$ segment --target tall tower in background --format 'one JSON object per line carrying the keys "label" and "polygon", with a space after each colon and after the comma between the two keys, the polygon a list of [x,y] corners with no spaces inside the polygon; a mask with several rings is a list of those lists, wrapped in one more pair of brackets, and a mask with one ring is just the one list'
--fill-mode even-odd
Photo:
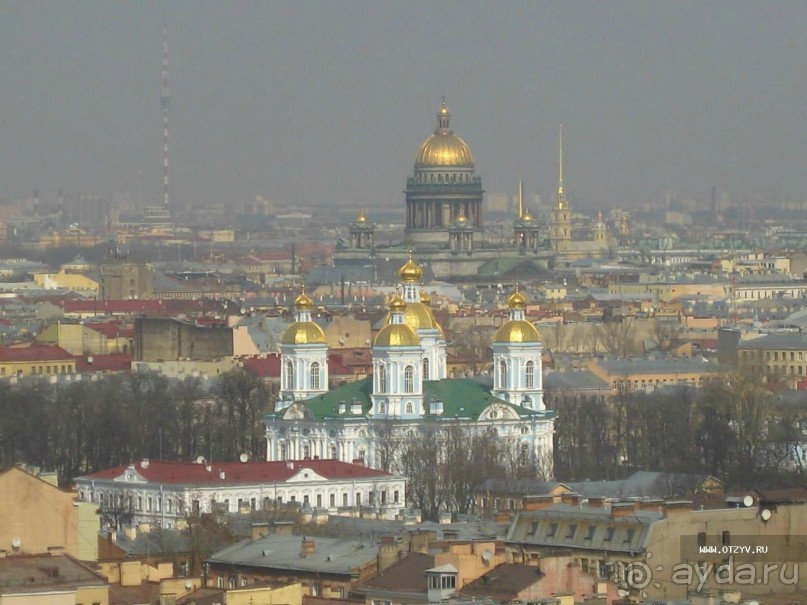
{"label": "tall tower in background", "polygon": [[163,135],[162,133],[163,149],[163,207],[174,218],[176,218],[176,209],[172,207],[170,196],[169,182],[169,112],[170,100],[168,46],[168,33],[166,20],[164,21],[163,32],[163,58],[161,80],[161,94],[160,98],[162,117]]}
{"label": "tall tower in background", "polygon": [[565,251],[570,247],[571,241],[571,221],[569,205],[564,191],[563,180],[563,148],[562,125],[559,125],[559,183],[555,202],[555,206],[551,213],[550,236],[550,243],[553,250],[558,251]]}

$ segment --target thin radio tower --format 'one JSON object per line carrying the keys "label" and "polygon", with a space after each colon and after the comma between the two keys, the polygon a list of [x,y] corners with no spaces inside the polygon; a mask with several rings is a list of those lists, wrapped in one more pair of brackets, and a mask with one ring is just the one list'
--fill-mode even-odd
{"label": "thin radio tower", "polygon": [[162,137],[163,141],[163,205],[166,211],[172,212],[169,190],[169,149],[168,145],[169,137],[169,126],[168,111],[170,103],[169,74],[168,47],[168,35],[167,24],[164,22],[163,31],[163,58],[161,80],[161,92],[160,101],[161,105],[163,133]]}

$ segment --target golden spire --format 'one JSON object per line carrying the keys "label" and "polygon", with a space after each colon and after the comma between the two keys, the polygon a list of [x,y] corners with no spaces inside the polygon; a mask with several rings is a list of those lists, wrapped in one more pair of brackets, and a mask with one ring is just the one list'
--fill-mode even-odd
{"label": "golden spire", "polygon": [[357,222],[367,222],[367,217],[363,208],[361,208],[358,215],[357,219]]}
{"label": "golden spire", "polygon": [[558,196],[563,195],[563,147],[562,126],[562,122],[559,126],[559,179]]}
{"label": "golden spire", "polygon": [[313,305],[313,301],[306,293],[304,283],[301,286],[301,292],[299,296],[295,298],[294,305],[299,309],[310,309]]}

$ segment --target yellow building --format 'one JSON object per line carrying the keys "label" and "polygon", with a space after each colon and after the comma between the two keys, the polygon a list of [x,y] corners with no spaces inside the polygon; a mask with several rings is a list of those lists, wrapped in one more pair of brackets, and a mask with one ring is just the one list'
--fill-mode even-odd
{"label": "yellow building", "polygon": [[666,358],[662,359],[640,358],[610,358],[594,360],[587,365],[590,371],[607,382],[611,387],[614,394],[640,390],[650,390],[666,386],[683,385],[694,387],[701,387],[711,381],[722,379],[726,369],[718,364],[699,357],[691,358]]}
{"label": "yellow building", "polygon": [[36,342],[53,345],[63,349],[72,355],[102,355],[120,353],[130,353],[134,351],[134,344],[133,329],[111,323],[100,323],[94,324],[57,322],[46,327],[36,336]]}
{"label": "yellow building", "polygon": [[92,561],[98,559],[97,530],[100,525],[96,504],[78,502],[76,494],[58,489],[55,485],[55,481],[49,482],[32,475],[19,468],[14,467],[0,474],[0,549],[30,553],[41,553],[60,548],[79,560]]}
{"label": "yellow building", "polygon": [[0,378],[30,376],[36,375],[47,376],[75,373],[76,362],[74,357],[60,347],[42,344],[32,344],[25,346],[10,346],[0,347]]}
{"label": "yellow building", "polygon": [[109,605],[110,601],[108,584],[104,578],[79,561],[68,555],[55,551],[49,553],[23,556],[13,554],[0,558],[0,605]]}
{"label": "yellow building", "polygon": [[33,277],[36,284],[45,289],[69,289],[84,294],[92,296],[97,294],[99,290],[99,282],[85,275],[78,273],[68,273],[63,269],[56,273],[35,273]]}

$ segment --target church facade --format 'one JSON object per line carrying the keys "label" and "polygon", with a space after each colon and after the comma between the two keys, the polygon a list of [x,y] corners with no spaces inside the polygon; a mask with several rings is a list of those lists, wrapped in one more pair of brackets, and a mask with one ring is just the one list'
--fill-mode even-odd
{"label": "church facade", "polygon": [[[374,469],[389,465],[389,443],[403,443],[426,430],[440,434],[449,427],[458,427],[470,433],[493,430],[502,447],[515,455],[523,466],[540,467],[543,474],[551,473],[555,413],[544,406],[541,364],[542,345],[537,328],[523,316],[527,300],[518,290],[509,297],[510,317],[497,332],[494,339],[494,383],[492,389],[472,379],[447,379],[446,338],[431,309],[429,297],[421,290],[422,269],[411,258],[400,268],[400,293],[390,300],[388,314],[372,345],[373,376],[323,393],[317,390],[322,375],[312,371],[312,345],[324,345],[324,337],[314,344],[316,329],[300,325],[312,322],[306,312],[312,301],[303,292],[295,302],[297,317],[284,334],[280,360],[284,368],[308,368],[309,377],[289,376],[274,411],[265,416],[268,461],[311,459],[335,459],[347,462],[360,461]],[[302,343],[297,335],[304,330],[313,336]],[[317,350],[317,355],[327,355],[327,350]]]}

